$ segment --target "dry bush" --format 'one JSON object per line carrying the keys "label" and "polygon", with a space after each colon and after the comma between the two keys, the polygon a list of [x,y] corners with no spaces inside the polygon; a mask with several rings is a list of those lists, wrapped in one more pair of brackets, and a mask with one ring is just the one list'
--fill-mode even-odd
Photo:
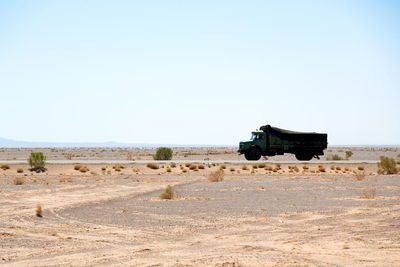
{"label": "dry bush", "polygon": [[331,156],[328,156],[327,155],[326,160],[343,160],[343,158],[336,154],[335,154]]}
{"label": "dry bush", "polygon": [[224,175],[225,177],[225,172],[221,169],[222,170],[218,170],[214,172],[211,172],[208,177],[208,180],[211,182],[219,182],[223,181]]}
{"label": "dry bush", "polygon": [[274,167],[272,170],[274,172],[276,172],[280,169],[278,167]]}
{"label": "dry bush", "polygon": [[60,177],[59,180],[59,182],[66,182],[66,179],[64,177]]}
{"label": "dry bush", "polygon": [[247,165],[243,165],[242,168],[242,170],[248,170],[248,169]]}
{"label": "dry bush", "polygon": [[129,160],[133,160],[133,156],[132,152],[128,152],[126,159]]}
{"label": "dry bush", "polygon": [[232,172],[236,171],[235,170],[235,168],[231,167],[230,170]]}
{"label": "dry bush", "polygon": [[90,174],[95,175],[97,175],[97,173],[93,171],[91,171]]}
{"label": "dry bush", "polygon": [[174,192],[173,188],[169,185],[168,185],[164,192],[160,194],[160,198],[163,199],[169,199],[169,200],[174,198]]}
{"label": "dry bush", "polygon": [[367,199],[374,199],[376,194],[376,188],[369,188],[364,190],[363,189],[362,196],[361,194],[360,198]]}
{"label": "dry bush", "polygon": [[14,185],[23,185],[25,183],[25,179],[22,177],[16,177],[15,179],[14,177],[13,183],[14,181]]}
{"label": "dry bush", "polygon": [[42,217],[42,212],[43,214],[42,208],[40,204],[39,203],[36,207],[36,211],[35,212],[37,217]]}
{"label": "dry bush", "polygon": [[23,173],[24,172],[22,168],[18,168],[17,171],[17,173]]}
{"label": "dry bush", "polygon": [[272,171],[272,167],[268,165],[266,166],[265,166],[264,170],[271,171]]}
{"label": "dry bush", "polygon": [[198,168],[199,167],[195,164],[191,164],[189,167],[190,170],[197,170]]}
{"label": "dry bush", "polygon": [[7,164],[2,164],[0,167],[1,169],[6,170],[10,169],[10,166]]}
{"label": "dry bush", "polygon": [[198,167],[198,169],[205,169],[205,166],[203,164],[199,164]]}
{"label": "dry bush", "polygon": [[106,167],[102,167],[101,169],[103,172],[106,171]]}
{"label": "dry bush", "polygon": [[183,173],[186,173],[187,171],[186,167],[185,169],[184,167],[182,170]]}
{"label": "dry bush", "polygon": [[258,167],[258,164],[252,164],[252,168],[255,169],[259,168]]}
{"label": "dry bush", "polygon": [[278,170],[282,169],[281,168],[281,164],[277,164],[275,165]]}
{"label": "dry bush", "polygon": [[265,168],[266,165],[264,163],[260,163],[259,165],[258,163],[258,168]]}
{"label": "dry bush", "polygon": [[220,166],[221,171],[222,170],[226,169],[226,164],[225,166],[224,164]]}
{"label": "dry bush", "polygon": [[394,174],[398,173],[397,165],[395,160],[393,158],[383,157],[384,156],[380,157],[380,161],[378,164],[378,174]]}
{"label": "dry bush", "polygon": [[296,172],[299,172],[299,168],[296,166],[292,169]]}
{"label": "dry bush", "polygon": [[82,173],[85,173],[90,170],[85,166],[83,166],[78,170]]}
{"label": "dry bush", "polygon": [[359,181],[365,180],[364,179],[366,175],[364,172],[360,172],[355,174],[355,178]]}
{"label": "dry bush", "polygon": [[336,168],[335,169],[339,171],[340,169],[341,171],[341,167],[340,166],[336,166]]}
{"label": "dry bush", "polygon": [[[115,164],[115,166],[114,164],[112,168],[117,171],[121,171],[120,170],[123,169],[126,167],[124,165],[120,164]],[[120,169],[118,170],[116,169]]]}
{"label": "dry bush", "polygon": [[349,169],[347,166],[345,169],[346,172],[350,170]]}
{"label": "dry bush", "polygon": [[349,159],[353,154],[353,152],[351,151],[345,151],[346,155],[346,159]]}
{"label": "dry bush", "polygon": [[302,166],[303,170],[308,170],[310,168],[306,165],[304,165]]}
{"label": "dry bush", "polygon": [[185,163],[185,167],[189,168],[191,164],[192,163]]}
{"label": "dry bush", "polygon": [[176,167],[176,163],[172,162],[170,165],[171,168],[175,168]]}
{"label": "dry bush", "polygon": [[172,170],[169,166],[166,170],[167,172],[171,172]]}
{"label": "dry bush", "polygon": [[141,170],[138,168],[132,168],[132,170],[133,172],[137,173]]}
{"label": "dry bush", "polygon": [[321,165],[318,166],[318,171],[321,172],[325,172],[325,168]]}
{"label": "dry bush", "polygon": [[82,166],[82,165],[79,164],[75,164],[74,166],[74,170],[75,170],[79,171]]}
{"label": "dry bush", "polygon": [[154,163],[147,163],[147,165],[146,166],[151,169],[159,169],[159,168],[158,164]]}
{"label": "dry bush", "polygon": [[335,170],[335,166],[331,166],[330,168],[331,170]]}
{"label": "dry bush", "polygon": [[357,169],[363,171],[364,170],[364,166],[358,166]]}

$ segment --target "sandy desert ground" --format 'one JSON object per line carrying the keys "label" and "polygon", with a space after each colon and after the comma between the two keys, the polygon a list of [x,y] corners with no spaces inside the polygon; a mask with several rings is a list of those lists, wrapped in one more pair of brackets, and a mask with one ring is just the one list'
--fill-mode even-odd
{"label": "sandy desert ground", "polygon": [[[278,167],[272,158],[265,162],[244,164],[212,164],[199,166],[160,164],[158,169],[150,169],[145,165],[132,163],[123,166],[87,165],[88,170],[84,173],[74,169],[73,156],[70,164],[49,164],[45,173],[29,172],[27,164],[11,164],[7,170],[0,170],[0,264],[11,266],[178,266],[396,266],[400,261],[400,175],[377,175],[377,164],[357,164],[339,163],[319,165],[317,160],[307,164],[282,164]],[[51,159],[65,159],[65,155],[71,153],[87,159],[126,159],[151,158],[154,149],[142,149],[62,149],[40,149]],[[237,159],[234,148],[179,148],[173,159]],[[398,159],[399,148],[330,148],[328,154],[342,154],[350,149],[355,153],[350,159],[377,159],[382,155]],[[1,149],[0,159],[26,159],[29,153],[39,149]],[[159,196],[168,185],[173,186],[177,197],[172,200],[162,200]],[[208,181],[209,174],[222,168],[225,174],[223,181],[213,182]],[[42,217],[36,216],[37,204],[42,208]],[[289,154],[275,159],[292,159]]]}

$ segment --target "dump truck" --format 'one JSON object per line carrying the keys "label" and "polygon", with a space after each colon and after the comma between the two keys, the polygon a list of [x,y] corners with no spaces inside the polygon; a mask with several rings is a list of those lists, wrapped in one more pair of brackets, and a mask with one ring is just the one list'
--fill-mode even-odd
{"label": "dump truck", "polygon": [[255,161],[259,160],[262,156],[269,156],[282,155],[285,153],[290,153],[294,154],[297,160],[308,161],[315,157],[319,160],[319,156],[324,155],[323,150],[327,148],[327,133],[303,132],[292,131],[270,126],[272,125],[264,125],[266,126],[261,126],[259,130],[252,133],[250,141],[244,141],[239,143],[239,153],[244,155],[247,160]]}

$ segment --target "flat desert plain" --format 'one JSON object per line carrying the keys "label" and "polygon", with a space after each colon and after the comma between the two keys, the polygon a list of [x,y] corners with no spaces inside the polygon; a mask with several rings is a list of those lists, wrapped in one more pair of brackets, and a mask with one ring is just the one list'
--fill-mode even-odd
{"label": "flat desert plain", "polygon": [[[133,161],[140,159],[150,159],[154,149],[121,149],[84,148],[66,149],[1,149],[0,160],[26,159],[31,151],[42,151],[51,159],[69,159],[71,164],[46,164],[47,171],[39,173],[29,171],[28,164],[9,164],[9,169],[0,170],[0,264],[11,266],[204,266],[398,266],[400,259],[400,175],[377,175],[377,163],[346,163],[346,160],[322,164],[315,160],[308,163],[276,164],[275,159],[293,160],[291,154],[257,162],[216,164],[213,160],[244,159],[235,153],[234,148],[178,148],[171,163],[158,164],[158,170]],[[399,160],[399,148],[358,148],[329,148],[326,155],[343,155],[345,150],[353,150],[352,160],[377,160],[381,156],[388,156]],[[133,163],[115,166],[108,164],[89,164],[75,167],[74,160],[81,159],[130,159]],[[174,189],[174,199],[161,199],[160,195],[169,184]],[[173,163],[174,159],[197,160],[210,160],[209,164]],[[222,169],[224,173],[222,181],[210,182],[210,175]]]}

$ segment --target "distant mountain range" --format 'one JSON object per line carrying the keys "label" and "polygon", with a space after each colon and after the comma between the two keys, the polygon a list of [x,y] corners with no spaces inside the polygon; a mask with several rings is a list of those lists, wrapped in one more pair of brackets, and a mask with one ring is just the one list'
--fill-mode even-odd
{"label": "distant mountain range", "polygon": [[228,145],[193,145],[163,144],[138,143],[130,143],[108,142],[40,142],[20,141],[9,139],[4,138],[0,137],[0,147],[10,148],[19,147],[63,147],[151,147],[159,147],[163,146],[170,147],[231,147]]}

